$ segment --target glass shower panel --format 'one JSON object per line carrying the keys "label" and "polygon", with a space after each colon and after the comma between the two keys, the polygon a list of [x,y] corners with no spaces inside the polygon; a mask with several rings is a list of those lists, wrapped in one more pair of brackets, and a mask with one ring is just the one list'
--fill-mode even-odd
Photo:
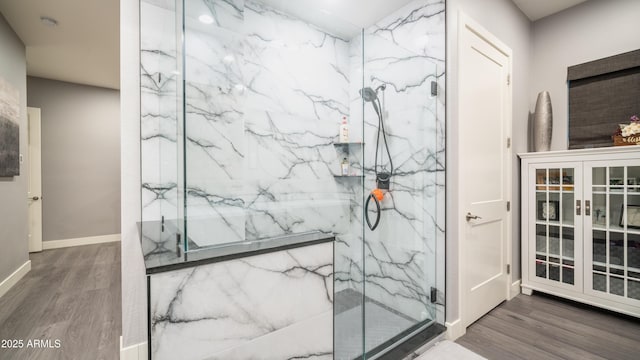
{"label": "glass shower panel", "polygon": [[182,116],[179,109],[182,99],[182,95],[180,71],[181,67],[179,29],[181,22],[180,16],[173,2],[154,0],[141,0],[140,23],[141,29],[158,29],[159,31],[145,33],[140,42],[141,88],[140,99],[141,121],[141,195],[142,206],[140,231],[142,237],[146,239],[143,246],[154,246],[154,249],[144,249],[145,253],[161,252],[175,247],[179,239],[183,211],[181,191],[182,171]]}
{"label": "glass shower panel", "polygon": [[[186,0],[184,4],[185,118],[185,182],[188,252],[230,244],[314,231],[335,235],[334,252],[334,358],[350,360],[363,355],[363,219],[363,188],[365,147],[363,141],[362,104],[359,91],[363,86],[362,30],[329,13],[304,11],[292,2],[274,1],[218,1]],[[339,139],[339,129],[344,118],[349,128],[348,139]]]}
{"label": "glass shower panel", "polygon": [[[185,157],[186,249],[190,251],[235,243],[309,232],[348,234],[353,203],[348,186],[358,186],[362,151],[356,145],[358,123],[351,120],[353,146],[336,146],[341,120],[350,118],[350,59],[352,39],[359,37],[360,28],[328,19],[329,14],[315,14],[336,27],[327,29],[312,24],[289,10],[287,3],[268,1],[216,1],[186,0],[184,4],[185,120]],[[344,177],[340,176],[343,159],[351,165]]]}
{"label": "glass shower panel", "polygon": [[[383,190],[384,196],[381,201],[380,222],[373,232],[368,226],[364,225],[365,254],[364,311],[365,339],[364,350],[368,358],[436,319],[436,278],[437,198],[438,188],[436,179],[438,143],[437,98],[432,92],[432,83],[437,81],[438,69],[431,59],[417,51],[409,44],[398,42],[383,33],[365,31],[364,41],[365,73],[364,86],[377,90],[379,116],[372,101],[364,101],[365,165],[365,201],[371,190],[385,186],[375,181],[387,172],[391,174],[389,189]],[[372,212],[364,215],[373,218],[379,215]]]}
{"label": "glass shower panel", "polygon": [[245,95],[241,69],[243,48],[241,10],[226,6],[221,2],[194,1],[184,1],[184,104],[183,111],[185,119],[185,209],[186,216],[185,248],[190,251],[225,243],[242,241],[245,237],[244,206],[243,160],[245,155],[243,118]]}
{"label": "glass shower panel", "polygon": [[334,350],[333,359],[338,360],[347,360],[358,359],[362,357],[364,340],[363,325],[364,313],[363,302],[364,290],[363,279],[364,275],[363,250],[363,220],[362,216],[364,207],[363,198],[363,166],[365,156],[371,156],[365,150],[362,121],[361,117],[363,105],[363,101],[358,92],[363,86],[363,52],[362,30],[356,36],[348,36],[349,69],[348,76],[350,80],[349,89],[349,106],[350,120],[349,137],[347,143],[340,138],[335,145],[337,152],[337,159],[347,159],[350,165],[349,173],[336,175],[335,180],[340,193],[346,194],[350,200],[348,226],[344,232],[336,234],[335,253],[334,312]]}

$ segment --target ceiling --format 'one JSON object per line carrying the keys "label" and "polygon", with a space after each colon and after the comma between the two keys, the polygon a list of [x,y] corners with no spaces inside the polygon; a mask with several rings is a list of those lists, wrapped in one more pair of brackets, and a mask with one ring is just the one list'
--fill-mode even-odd
{"label": "ceiling", "polygon": [[[26,46],[27,66],[27,73],[32,76],[115,89],[119,88],[119,0],[0,0],[0,11]],[[40,16],[52,17],[58,21],[58,27],[49,27],[41,22]]]}
{"label": "ceiling", "polygon": [[531,21],[535,21],[547,16],[551,15],[566,9],[584,2],[588,0],[512,0]]}
{"label": "ceiling", "polygon": [[358,34],[362,28],[366,28],[414,0],[298,0],[294,1],[288,0],[258,0],[272,7],[293,15],[332,33],[343,37],[349,39]]}
{"label": "ceiling", "polygon": [[[0,0],[0,11],[26,46],[27,58],[27,73],[32,76],[115,89],[119,88],[119,0]],[[282,9],[322,28],[331,29],[338,35],[349,37],[355,35],[360,28],[368,27],[388,14],[412,1],[410,0],[261,0],[271,6]],[[576,5],[587,0],[512,0],[516,5],[533,21]],[[58,20],[58,27],[47,27],[40,19],[43,15]]]}

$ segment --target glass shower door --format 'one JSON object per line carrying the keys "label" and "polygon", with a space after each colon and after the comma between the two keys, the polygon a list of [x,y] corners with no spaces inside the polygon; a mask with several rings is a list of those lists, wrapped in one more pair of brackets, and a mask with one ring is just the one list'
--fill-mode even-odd
{"label": "glass shower door", "polygon": [[[437,119],[438,99],[437,94],[438,68],[428,57],[375,31],[370,31],[364,35],[364,88],[372,88],[378,100],[364,94],[363,115],[365,159],[364,203],[370,201],[362,226],[363,236],[364,281],[363,292],[364,350],[365,358],[374,358],[394,344],[431,324],[436,318],[436,305],[439,295],[436,285],[436,248],[438,232],[437,196],[439,192],[437,172],[442,168],[438,161],[439,128]],[[381,189],[380,212],[369,195],[374,189]],[[384,180],[385,174],[391,174],[388,191]],[[379,225],[371,230],[375,221],[379,214]]]}

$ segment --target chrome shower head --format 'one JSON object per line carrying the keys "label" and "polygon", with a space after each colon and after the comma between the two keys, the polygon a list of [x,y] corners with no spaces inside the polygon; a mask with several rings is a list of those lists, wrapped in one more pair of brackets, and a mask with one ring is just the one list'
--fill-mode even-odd
{"label": "chrome shower head", "polygon": [[363,99],[368,102],[373,102],[378,99],[377,98],[377,93],[373,89],[369,87],[366,87],[359,90],[360,94]]}

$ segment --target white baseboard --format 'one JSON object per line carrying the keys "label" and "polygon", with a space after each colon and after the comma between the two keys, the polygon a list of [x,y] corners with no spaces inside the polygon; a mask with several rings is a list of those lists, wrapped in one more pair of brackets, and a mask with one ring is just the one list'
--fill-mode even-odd
{"label": "white baseboard", "polygon": [[142,343],[133,345],[123,348],[122,343],[122,336],[120,336],[120,360],[148,360],[148,346],[146,341]]}
{"label": "white baseboard", "polygon": [[43,250],[62,248],[77,246],[97,244],[101,243],[116,242],[121,241],[121,234],[112,234],[110,235],[105,235],[88,237],[67,239],[60,240],[44,241],[42,242]]}
{"label": "white baseboard", "polygon": [[0,298],[4,295],[22,278],[31,270],[31,262],[32,261],[28,260],[15,271],[0,283]]}
{"label": "white baseboard", "polygon": [[447,339],[453,341],[462,336],[466,333],[466,327],[463,326],[461,319],[458,319],[452,322],[445,322],[445,326],[447,327]]}
{"label": "white baseboard", "polygon": [[511,284],[509,300],[513,299],[515,297],[521,293],[521,280],[517,280]]}

